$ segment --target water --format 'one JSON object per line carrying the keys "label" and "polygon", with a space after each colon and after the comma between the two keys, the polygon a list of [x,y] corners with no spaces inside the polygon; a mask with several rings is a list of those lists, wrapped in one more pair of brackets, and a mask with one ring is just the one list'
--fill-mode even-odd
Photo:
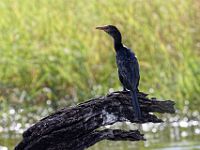
{"label": "water", "polygon": [[[108,128],[132,129],[137,129],[139,128],[141,132],[145,134],[146,141],[135,142],[123,141],[124,142],[118,141],[117,142],[111,141],[102,141],[89,148],[89,150],[130,150],[134,149],[141,150],[193,150],[200,150],[200,121],[195,119],[196,120],[189,120],[186,118],[182,118],[182,119],[178,121],[173,121],[177,119],[173,119],[175,118],[167,120],[165,123],[154,124],[150,123],[141,125],[141,126],[133,124],[127,123],[118,123],[113,126],[105,126]],[[21,134],[16,131],[8,132],[0,132],[0,150],[10,150],[19,142],[21,138]]]}
{"label": "water", "polygon": [[[97,150],[102,149],[107,150],[111,149],[116,150],[130,150],[134,149],[141,150],[145,149],[146,150],[195,150],[200,149],[200,122],[196,120],[185,121],[184,119],[177,122],[167,123],[158,124],[154,124],[150,123],[142,125],[141,129],[140,129],[143,134],[144,132],[146,140],[148,141],[142,142],[119,142],[105,141],[101,142],[90,148],[90,150]],[[127,125],[131,128],[131,130],[133,125]]]}

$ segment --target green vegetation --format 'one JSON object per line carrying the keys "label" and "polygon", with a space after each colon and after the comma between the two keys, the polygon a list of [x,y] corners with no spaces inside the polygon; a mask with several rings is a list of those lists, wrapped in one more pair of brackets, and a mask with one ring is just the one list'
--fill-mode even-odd
{"label": "green vegetation", "polygon": [[[0,5],[0,70],[0,103],[1,115],[13,108],[18,111],[18,115],[27,115],[26,112],[37,112],[40,116],[46,115],[40,113],[46,110],[51,111],[55,108],[73,104],[94,96],[103,95],[107,93],[109,89],[120,90],[120,84],[118,79],[115,62],[115,54],[113,49],[112,40],[105,34],[94,29],[97,25],[110,24],[117,25],[122,32],[124,44],[135,50],[140,63],[141,75],[140,89],[157,97],[176,100],[178,108],[182,108],[189,100],[190,108],[194,110],[200,103],[199,97],[200,89],[200,18],[199,10],[200,4],[199,0],[170,0],[166,1],[156,0],[147,1],[135,0],[109,1],[105,0],[97,1],[93,0],[89,1],[85,0],[80,1],[76,0],[34,0],[30,1],[26,0],[1,0]],[[20,122],[24,122],[23,117]],[[34,117],[30,114],[29,118]]]}

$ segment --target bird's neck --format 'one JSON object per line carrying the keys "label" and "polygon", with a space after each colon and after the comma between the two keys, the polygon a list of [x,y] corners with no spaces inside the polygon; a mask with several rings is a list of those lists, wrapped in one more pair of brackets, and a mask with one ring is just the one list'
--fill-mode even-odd
{"label": "bird's neck", "polygon": [[114,47],[116,52],[117,52],[121,50],[122,50],[123,44],[120,42],[114,42]]}
{"label": "bird's neck", "polygon": [[121,34],[120,33],[118,34],[117,35],[113,37],[114,41],[114,47],[116,51],[122,50],[120,49],[123,47]]}

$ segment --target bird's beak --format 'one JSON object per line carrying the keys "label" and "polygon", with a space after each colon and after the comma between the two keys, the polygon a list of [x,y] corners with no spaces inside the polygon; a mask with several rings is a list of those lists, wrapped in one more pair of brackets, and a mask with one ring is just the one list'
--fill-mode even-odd
{"label": "bird's beak", "polygon": [[99,26],[95,28],[99,30],[104,30],[104,32],[107,28],[107,26]]}

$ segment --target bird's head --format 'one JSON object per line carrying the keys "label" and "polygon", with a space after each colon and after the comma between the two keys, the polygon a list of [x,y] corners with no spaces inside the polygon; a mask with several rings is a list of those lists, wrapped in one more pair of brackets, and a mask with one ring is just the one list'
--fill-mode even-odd
{"label": "bird's head", "polygon": [[100,26],[96,27],[96,29],[103,30],[104,31],[114,38],[114,39],[120,37],[121,39],[121,35],[119,31],[116,26],[110,25],[103,25],[105,26]]}

